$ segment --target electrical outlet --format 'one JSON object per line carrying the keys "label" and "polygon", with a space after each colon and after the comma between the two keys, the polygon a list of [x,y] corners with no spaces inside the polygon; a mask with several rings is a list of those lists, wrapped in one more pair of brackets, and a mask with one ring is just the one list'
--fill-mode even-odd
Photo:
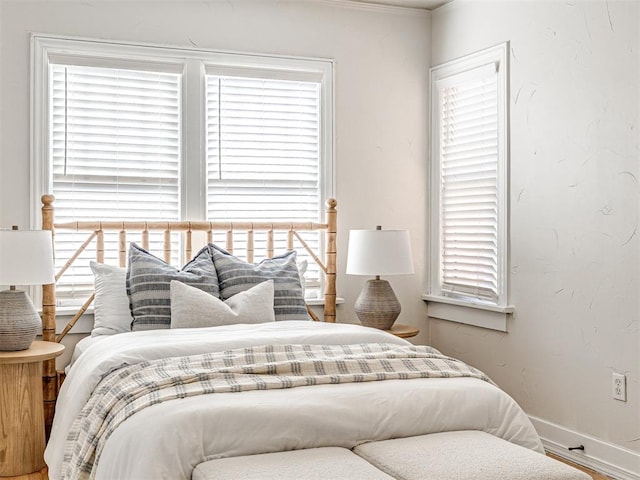
{"label": "electrical outlet", "polygon": [[626,377],[624,374],[614,373],[612,375],[613,399],[621,401],[626,402]]}

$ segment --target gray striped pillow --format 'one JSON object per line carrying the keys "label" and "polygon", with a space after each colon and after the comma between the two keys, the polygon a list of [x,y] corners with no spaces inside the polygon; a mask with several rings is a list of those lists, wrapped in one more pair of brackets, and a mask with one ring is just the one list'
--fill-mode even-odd
{"label": "gray striped pillow", "polygon": [[166,263],[132,242],[129,251],[129,263],[126,280],[127,293],[133,318],[132,331],[171,328],[170,281],[176,280],[204,291],[219,298],[219,285],[215,267],[212,261],[210,250],[208,246],[199,251],[190,262],[180,270]]}
{"label": "gray striped pillow", "polygon": [[214,244],[210,244],[212,257],[218,276],[221,298],[225,300],[240,292],[247,290],[259,283],[269,280],[274,280],[274,309],[276,321],[291,320],[309,320],[296,262],[296,252],[292,251],[256,264],[250,264],[236,257]]}

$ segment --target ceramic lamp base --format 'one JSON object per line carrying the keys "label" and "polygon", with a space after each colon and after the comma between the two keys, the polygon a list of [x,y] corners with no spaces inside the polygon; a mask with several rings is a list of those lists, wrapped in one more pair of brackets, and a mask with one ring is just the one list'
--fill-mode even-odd
{"label": "ceramic lamp base", "polygon": [[0,292],[0,351],[14,351],[25,350],[29,348],[36,336],[41,330],[42,322],[30,298],[24,291],[18,290],[7,290]]}
{"label": "ceramic lamp base", "polygon": [[385,330],[390,329],[393,324],[401,312],[401,307],[399,302],[388,281],[377,279],[368,280],[356,301],[354,307],[355,312],[362,325]]}

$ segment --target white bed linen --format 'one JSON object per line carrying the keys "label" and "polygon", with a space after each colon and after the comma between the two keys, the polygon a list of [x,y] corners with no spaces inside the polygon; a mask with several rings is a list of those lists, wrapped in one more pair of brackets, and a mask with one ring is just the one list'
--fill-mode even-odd
{"label": "white bed linen", "polygon": [[[290,389],[207,395],[171,401],[150,407],[132,416],[117,429],[107,443],[95,473],[97,479],[190,479],[193,468],[203,461],[221,457],[325,446],[353,447],[363,442],[452,430],[482,430],[526,447],[542,452],[540,441],[528,418],[509,396],[491,384],[477,379],[460,378],[456,379],[423,379],[305,387]],[[304,321],[216,327],[200,329],[183,329],[134,332],[107,338],[91,346],[71,368],[60,393],[50,441],[45,453],[51,480],[59,479],[65,439],[72,423],[102,376],[114,367],[159,358],[196,354],[266,344],[290,344],[408,343],[404,340],[378,330],[349,325]]]}
{"label": "white bed linen", "polygon": [[88,349],[94,344],[112,336],[110,335],[99,335],[95,336],[88,336],[83,338],[79,340],[73,348],[72,358],[69,364],[65,368],[65,373],[68,374],[71,367],[80,356]]}

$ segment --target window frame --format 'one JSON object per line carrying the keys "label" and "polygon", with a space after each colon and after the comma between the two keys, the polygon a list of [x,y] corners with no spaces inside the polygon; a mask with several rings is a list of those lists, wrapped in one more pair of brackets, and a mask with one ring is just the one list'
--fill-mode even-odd
{"label": "window frame", "polygon": [[[335,196],[334,85],[335,60],[250,53],[228,52],[197,48],[111,41],[72,37],[31,34],[31,67],[30,90],[31,105],[30,128],[30,161],[31,175],[30,196],[31,228],[40,228],[40,199],[42,194],[50,192],[50,168],[48,157],[50,136],[48,123],[49,115],[48,93],[50,60],[61,62],[75,61],[90,66],[129,66],[136,69],[155,68],[183,73],[181,104],[182,126],[180,187],[181,193],[181,215],[183,219],[204,220],[206,216],[206,196],[205,73],[211,69],[253,75],[259,72],[272,74],[276,78],[312,78],[320,82],[320,154],[318,222],[322,219],[326,200]],[[188,135],[187,131],[197,129],[198,135]]]}
{"label": "window frame", "polygon": [[[41,196],[52,191],[49,156],[51,137],[49,129],[50,102],[49,89],[49,65],[51,61],[92,66],[163,70],[182,73],[180,105],[182,122],[181,127],[180,155],[182,162],[180,173],[180,214],[183,219],[206,220],[206,198],[207,189],[206,174],[206,71],[213,68],[230,73],[254,75],[258,72],[267,72],[275,78],[314,79],[320,81],[320,113],[318,209],[318,221],[323,221],[326,201],[335,196],[335,101],[334,96],[335,60],[331,59],[225,51],[192,47],[176,46],[32,33],[30,40],[30,191],[29,198],[30,224],[33,229],[41,228]],[[82,333],[91,331],[91,324],[80,320],[77,330]],[[63,307],[57,310],[61,316],[75,313],[76,308]],[[31,290],[35,303],[41,302],[40,288]],[[311,305],[322,305],[323,299],[310,299],[306,302]],[[198,131],[196,135],[186,133],[193,130]]]}
{"label": "window frame", "polygon": [[[428,210],[429,240],[428,253],[427,292],[423,297],[429,304],[429,316],[507,332],[506,317],[515,310],[509,305],[508,290],[509,243],[509,187],[508,183],[509,173],[509,43],[505,42],[500,44],[430,68],[430,181],[430,205]],[[492,64],[496,66],[497,76],[498,112],[497,126],[498,130],[497,201],[497,298],[495,302],[466,293],[457,295],[443,292],[441,268],[442,257],[441,240],[441,191],[440,122],[439,95],[437,83]]]}

